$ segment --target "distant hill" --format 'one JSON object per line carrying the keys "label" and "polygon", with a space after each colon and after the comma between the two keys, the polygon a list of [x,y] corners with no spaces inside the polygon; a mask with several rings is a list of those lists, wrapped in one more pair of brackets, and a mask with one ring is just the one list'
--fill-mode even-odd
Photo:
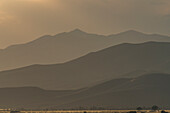
{"label": "distant hill", "polygon": [[170,42],[170,37],[161,35],[153,34],[146,34],[132,30],[131,30],[117,34],[107,36],[94,34],[87,33],[78,29],[75,29],[75,30],[68,32],[59,33],[59,34],[53,36],[47,35],[41,37],[28,43],[15,45],[10,46],[5,49],[0,50],[0,70],[7,70],[30,65],[35,64],[50,64],[61,63],[69,61],[77,58],[87,54],[91,52],[94,52],[108,47],[122,43],[138,43],[150,41],[166,42]]}
{"label": "distant hill", "polygon": [[[18,87],[14,88],[0,88],[0,96],[1,102],[0,104],[1,108],[40,108],[44,107],[43,104],[44,103],[46,102],[50,104],[50,103],[54,101],[54,99],[71,94],[72,94],[77,91],[75,90],[76,91],[66,90],[68,91],[64,90],[53,91],[51,90],[45,90],[35,87]],[[46,105],[48,105],[47,103]],[[39,106],[40,105],[42,106]]]}
{"label": "distant hill", "polygon": [[[125,108],[135,108],[139,106],[144,106],[148,107],[150,106],[157,105],[161,107],[165,107],[170,108],[170,100],[169,96],[170,92],[169,88],[170,84],[169,82],[170,78],[170,74],[165,74],[158,73],[154,74],[149,74],[145,75],[132,79],[115,79],[96,86],[88,89],[76,94],[77,95],[68,96],[68,98],[72,98],[73,97],[74,102],[68,102],[68,104],[60,105],[59,105],[55,107],[62,108],[77,108],[80,106],[85,107],[96,106],[108,108],[120,108],[118,109]],[[117,83],[117,84],[114,83],[118,82]]]}
{"label": "distant hill", "polygon": [[170,71],[170,43],[164,42],[145,42],[147,43],[136,44],[132,44],[126,43],[110,47],[106,49],[96,52],[94,52],[74,60],[62,64],[44,65],[34,65],[22,68],[6,71],[0,72],[0,87],[17,87],[30,86],[34,86],[46,89],[53,89],[57,90],[62,89],[77,89],[94,85],[115,78],[128,77],[126,78],[132,77],[136,77],[146,73],[160,72],[160,73],[164,72],[169,73]]}
{"label": "distant hill", "polygon": [[11,88],[1,88],[0,91],[0,99],[1,101],[0,106],[2,107],[7,106],[5,107],[16,108],[32,108],[30,109],[36,108],[69,109],[74,108],[85,107],[89,108],[95,106],[107,108],[135,108],[139,106],[143,106],[150,107],[148,106],[158,105],[159,107],[163,107],[170,108],[170,97],[169,99],[170,92],[169,88],[170,84],[170,76],[169,74],[157,73],[152,73],[154,74],[149,74],[143,75],[139,77],[133,78],[127,78],[115,79],[87,88],[79,90],[61,91],[44,90],[39,88],[33,87]]}

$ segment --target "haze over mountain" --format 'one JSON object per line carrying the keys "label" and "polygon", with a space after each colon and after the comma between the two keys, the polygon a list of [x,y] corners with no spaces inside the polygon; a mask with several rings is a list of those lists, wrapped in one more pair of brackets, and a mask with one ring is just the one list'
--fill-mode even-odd
{"label": "haze over mountain", "polygon": [[30,86],[34,86],[46,89],[56,89],[54,90],[63,89],[77,89],[90,86],[96,84],[101,83],[101,82],[115,78],[125,77],[129,77],[133,76],[135,77],[145,73],[159,72],[163,72],[170,73],[170,43],[166,42],[145,42],[147,43],[135,44],[126,43],[110,47],[106,49],[96,52],[94,52],[74,60],[62,64],[44,65],[34,65],[17,69],[6,71],[0,72],[0,87],[17,87]]}
{"label": "haze over mountain", "polygon": [[16,68],[30,65],[35,64],[50,64],[61,63],[69,61],[77,58],[87,54],[91,52],[94,52],[108,47],[122,43],[138,43],[150,41],[166,42],[170,42],[170,37],[161,35],[153,34],[146,34],[132,30],[131,30],[117,34],[107,36],[94,34],[87,33],[78,29],[76,29],[70,32],[64,32],[53,36],[47,35],[41,37],[28,43],[15,45],[10,46],[5,49],[1,49],[0,52],[0,70],[7,70]]}
{"label": "haze over mountain", "polygon": [[[111,109],[109,108],[122,109],[132,109],[125,112],[133,110],[140,106],[143,109],[156,105],[163,109],[161,110],[137,111],[141,113],[156,113],[156,111],[163,113],[164,108],[170,109],[170,57],[170,0],[0,0],[0,113],[57,113],[57,110],[66,109],[62,112],[80,107],[80,109],[93,107]],[[113,113],[125,113],[117,110]],[[86,113],[86,109],[81,111]],[[101,112],[108,112],[106,111],[98,111]]]}
{"label": "haze over mountain", "polygon": [[168,74],[158,73],[154,73],[152,74],[148,74],[135,78],[128,78],[114,79],[95,86],[79,90],[70,90],[66,91],[59,90],[61,91],[44,90],[39,88],[33,87],[11,88],[1,88],[0,91],[1,107],[14,108],[48,108],[67,109],[74,108],[85,107],[89,108],[95,106],[107,108],[135,108],[139,106],[152,106],[156,104],[160,107],[163,107],[170,108],[170,101],[169,94],[170,96],[170,91],[168,90],[170,85],[170,75]]}

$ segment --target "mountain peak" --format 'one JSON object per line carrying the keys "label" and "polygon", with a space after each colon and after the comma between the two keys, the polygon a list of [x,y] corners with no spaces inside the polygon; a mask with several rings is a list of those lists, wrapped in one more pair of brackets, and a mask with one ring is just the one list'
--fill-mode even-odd
{"label": "mountain peak", "polygon": [[82,34],[86,33],[85,34],[87,33],[83,31],[77,28],[73,30],[68,33],[84,33]]}
{"label": "mountain peak", "polygon": [[132,30],[128,30],[124,32],[131,33],[143,33],[136,30],[130,29]]}
{"label": "mountain peak", "polygon": [[127,30],[127,31],[119,33],[118,35],[146,35],[144,33],[134,30]]}

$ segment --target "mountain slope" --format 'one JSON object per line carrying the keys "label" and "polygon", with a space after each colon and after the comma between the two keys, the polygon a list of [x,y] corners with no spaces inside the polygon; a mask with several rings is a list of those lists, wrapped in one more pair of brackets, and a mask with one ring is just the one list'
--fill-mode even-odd
{"label": "mountain slope", "polygon": [[115,78],[125,77],[125,75],[131,73],[130,75],[134,76],[138,76],[145,73],[156,72],[164,72],[169,73],[170,67],[169,63],[170,59],[170,43],[156,42],[146,42],[148,43],[136,44],[130,44],[126,43],[115,46],[96,52],[94,52],[79,58],[72,61],[61,64],[47,65],[34,65],[22,68],[6,71],[0,72],[0,87],[12,87],[33,86],[40,87],[46,89],[76,89],[90,86]]}
{"label": "mountain slope", "polygon": [[4,70],[31,65],[34,64],[51,64],[65,62],[79,57],[88,53],[89,52],[101,49],[101,48],[105,47],[105,43],[102,42],[105,40],[105,36],[103,36],[92,34],[88,34],[82,31],[78,30],[73,30],[75,31],[61,33],[54,36],[50,36],[50,35],[43,36],[31,42],[24,44],[14,45],[0,51],[0,62],[1,62],[0,66],[0,70]]}
{"label": "mountain slope", "polygon": [[70,95],[77,91],[67,90],[68,91],[62,90],[54,91],[50,90],[46,90],[35,87],[17,87],[15,88],[0,88],[0,96],[1,102],[0,104],[1,108],[40,108],[44,107],[43,104],[43,103],[47,102],[49,104],[45,104],[47,105],[50,104],[53,100],[57,98],[61,98],[63,96]]}
{"label": "mountain slope", "polygon": [[0,88],[0,96],[1,102],[0,104],[3,109],[3,107],[12,108],[29,108],[33,109],[37,108],[68,109],[74,108],[85,107],[89,108],[95,106],[107,108],[135,108],[139,106],[143,106],[150,107],[148,106],[158,105],[159,107],[163,107],[170,108],[170,97],[169,99],[170,91],[169,89],[170,83],[169,84],[170,79],[170,75],[168,74],[158,73],[154,73],[152,74],[148,74],[135,78],[130,78],[114,79],[92,87],[86,88],[85,89],[64,91],[60,90],[61,91],[44,90],[39,88],[33,87],[11,88]]}
{"label": "mountain slope", "polygon": [[102,35],[92,34],[84,32],[78,29],[75,29],[74,31],[61,33],[53,36],[47,35],[41,37],[31,42],[24,44],[14,45],[2,50],[0,50],[0,70],[5,70],[12,69],[20,67],[22,67],[34,64],[48,64],[61,63],[66,62],[87,54],[91,52],[94,52],[108,47],[122,43],[139,43],[149,41],[170,42],[170,37],[166,36],[159,35],[153,34],[146,34],[131,30],[117,34],[113,35],[106,36]]}
{"label": "mountain slope", "polygon": [[[169,88],[170,84],[169,82],[170,78],[170,74],[154,73],[156,74],[151,74],[143,75],[143,76],[132,79],[127,80],[122,83],[119,79],[119,84],[115,85],[111,85],[112,81],[114,83],[115,80],[104,83],[88,89],[79,93],[73,95],[72,97],[70,95],[69,98],[70,98],[74,97],[75,102],[69,102],[71,103],[56,106],[56,107],[60,108],[77,108],[81,106],[84,107],[89,107],[96,106],[108,108],[135,108],[139,106],[145,106],[149,107],[150,106],[157,105],[161,107],[166,107],[170,108],[170,100],[169,96],[170,92]],[[80,98],[77,101],[75,97]],[[83,96],[83,94],[87,94],[87,96]],[[107,88],[103,90],[102,87],[103,87]],[[88,93],[92,91],[94,93]]]}

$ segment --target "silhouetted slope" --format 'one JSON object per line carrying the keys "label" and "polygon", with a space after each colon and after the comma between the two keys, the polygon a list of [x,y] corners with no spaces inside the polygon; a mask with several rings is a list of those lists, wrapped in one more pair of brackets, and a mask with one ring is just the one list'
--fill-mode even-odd
{"label": "silhouetted slope", "polygon": [[138,43],[152,41],[165,42],[169,42],[168,39],[169,41],[169,37],[167,36],[156,34],[147,34],[133,30],[130,30],[123,32],[116,34],[114,34],[107,37],[113,38],[114,36],[114,41],[120,44],[121,43]]}
{"label": "silhouetted slope", "polygon": [[82,31],[78,30],[73,30],[75,31],[61,33],[54,36],[46,35],[39,38],[31,42],[24,44],[14,45],[0,51],[0,60],[1,64],[0,65],[0,70],[9,69],[26,66],[34,64],[51,64],[64,62],[77,58],[90,52],[104,48],[106,46],[104,42],[103,42],[106,38],[103,36],[92,34],[88,34]]}
{"label": "silhouetted slope", "polygon": [[[169,82],[170,78],[170,74],[164,74],[158,73],[160,74],[150,74],[146,75],[133,79],[129,79],[128,81],[124,82],[120,82],[115,86],[110,84],[111,81],[105,83],[98,86],[98,85],[93,88],[90,88],[87,90],[78,94],[77,93],[77,98],[81,96],[83,94],[88,94],[88,96],[84,97],[82,96],[82,98],[78,100],[67,104],[57,106],[55,107],[62,108],[78,108],[79,106],[86,107],[96,106],[112,108],[126,108],[130,107],[131,108],[135,108],[138,106],[148,106],[157,105],[161,107],[170,107],[170,97],[169,99],[170,92],[169,88],[170,84]],[[93,94],[89,94],[90,91],[91,93],[91,89],[93,89],[94,93]],[[103,85],[107,89],[105,90],[102,89]]]}
{"label": "silhouetted slope", "polygon": [[0,105],[1,107],[14,108],[51,108],[64,109],[77,108],[81,106],[84,107],[88,107],[97,106],[109,108],[126,108],[130,107],[131,108],[135,108],[139,106],[148,106],[157,105],[161,107],[170,107],[170,97],[169,99],[170,92],[169,88],[170,84],[170,75],[168,74],[158,73],[154,73],[152,74],[148,74],[135,78],[130,78],[114,79],[95,86],[83,89],[73,91],[73,90],[66,91],[59,90],[61,91],[44,90],[39,88],[33,87],[11,88],[0,88],[0,98],[1,102]]}
{"label": "silhouetted slope", "polygon": [[[170,60],[170,43],[156,42],[146,42],[148,43],[136,44],[130,44],[126,43],[115,46],[96,52],[91,53],[75,60],[65,63],[61,64],[49,65],[35,65],[17,69],[6,71],[0,72],[0,87],[13,87],[30,86],[34,86],[43,88],[48,89],[76,89],[93,85],[108,80],[115,78],[125,77],[126,74],[133,73],[132,76],[138,76],[145,73],[156,72],[166,72],[168,73],[170,69],[170,65],[168,65]],[[139,71],[137,70],[143,70],[137,74],[134,73]]]}
{"label": "silhouetted slope", "polygon": [[[42,105],[46,102],[49,104],[57,98],[71,94],[72,94],[77,91],[66,90],[68,91],[61,90],[57,91],[44,90],[36,87],[17,87],[15,88],[0,88],[0,99],[1,101],[0,106],[3,108],[38,108],[45,107]],[[42,106],[39,106],[40,105]]]}
{"label": "silhouetted slope", "polygon": [[70,32],[64,32],[53,36],[47,35],[41,37],[35,40],[25,44],[14,45],[2,50],[0,50],[0,70],[4,70],[16,68],[30,65],[35,64],[48,64],[61,63],[75,59],[86,54],[90,52],[94,52],[117,44],[130,42],[128,43],[139,43],[143,42],[150,41],[170,42],[170,38],[167,36],[158,35],[154,34],[146,34],[131,30],[117,34],[113,35],[106,36],[94,34],[90,34],[82,31],[78,29],[76,29]]}

